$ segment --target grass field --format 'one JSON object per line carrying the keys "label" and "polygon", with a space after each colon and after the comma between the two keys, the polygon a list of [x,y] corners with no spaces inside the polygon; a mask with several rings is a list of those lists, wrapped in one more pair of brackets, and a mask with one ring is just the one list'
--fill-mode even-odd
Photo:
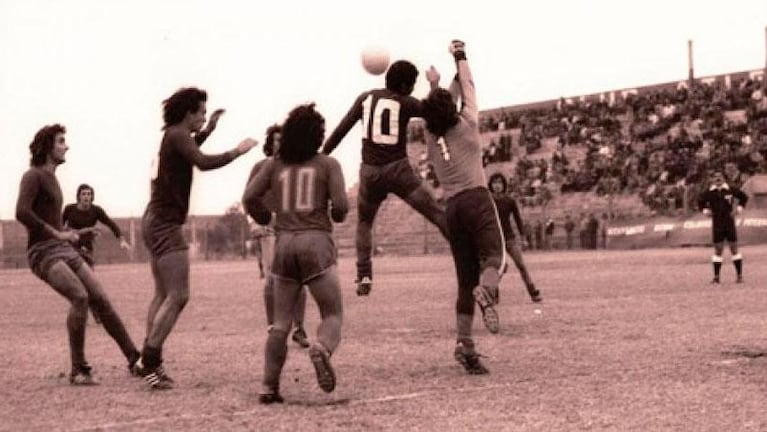
{"label": "grass field", "polygon": [[[346,258],[339,263],[345,292],[344,340],[333,359],[339,379],[336,391],[328,396],[318,389],[306,352],[291,344],[281,389],[288,404],[264,407],[257,403],[266,334],[261,296],[262,282],[253,261],[203,263],[192,265],[192,298],[166,346],[166,367],[180,386],[169,392],[148,392],[140,380],[129,377],[120,351],[99,326],[89,323],[86,351],[102,386],[78,389],[67,385],[68,351],[64,325],[67,303],[25,270],[0,272],[0,319],[3,360],[0,364],[0,431],[190,430],[337,431],[341,430],[498,431],[752,431],[767,430],[767,295],[763,282],[767,277],[767,246],[744,248],[746,284],[735,285],[733,268],[726,259],[721,286],[710,286],[709,249],[537,253],[527,256],[528,265],[545,299],[541,305],[531,304],[516,273],[508,273],[502,283],[500,312],[503,326],[499,336],[487,333],[479,319],[475,323],[476,341],[491,375],[469,377],[453,359],[455,286],[452,260],[447,256],[377,258],[375,286],[369,299],[354,296],[354,261]],[[96,269],[137,343],[144,338],[143,322],[152,287],[148,264],[101,266]],[[310,302],[307,321],[312,333],[318,321],[316,307]]]}

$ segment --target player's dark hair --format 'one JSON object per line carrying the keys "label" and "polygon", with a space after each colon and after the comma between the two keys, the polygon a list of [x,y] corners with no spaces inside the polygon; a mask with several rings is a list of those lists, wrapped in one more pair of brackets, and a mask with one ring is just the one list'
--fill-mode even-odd
{"label": "player's dark hair", "polygon": [[304,162],[310,159],[317,154],[319,148],[322,144],[325,134],[325,119],[320,113],[316,111],[314,103],[308,103],[294,108],[289,114],[282,127],[282,134],[280,147],[279,151],[280,159],[286,163],[295,164]]}
{"label": "player's dark hair", "polygon": [[163,112],[164,128],[177,124],[183,121],[187,113],[192,113],[197,112],[200,108],[200,104],[207,101],[207,93],[203,90],[193,87],[179,89],[167,99],[162,102],[163,106]]}
{"label": "player's dark hair", "polygon": [[275,124],[268,127],[266,131],[266,139],[263,148],[263,153],[268,157],[275,156],[275,145],[274,143],[275,139],[275,135],[282,132],[282,128],[279,124]]}
{"label": "player's dark hair", "polygon": [[422,102],[422,115],[426,123],[427,130],[433,134],[439,137],[443,136],[450,128],[457,124],[459,118],[456,106],[450,93],[446,90],[442,88],[434,88]]}
{"label": "player's dark hair", "polygon": [[503,193],[507,192],[507,185],[508,185],[505,177],[500,173],[495,173],[489,177],[488,186],[488,188],[491,192],[495,192],[492,187],[492,184],[498,181],[500,181],[503,186],[503,190],[502,191]]}
{"label": "player's dark hair", "polygon": [[386,73],[385,80],[387,89],[403,95],[409,95],[413,89],[419,72],[413,64],[405,60],[398,60],[389,67]]}
{"label": "player's dark hair", "polygon": [[29,146],[31,155],[30,166],[41,166],[46,162],[47,156],[53,148],[56,136],[61,133],[66,133],[65,127],[59,124],[43,126],[35,135]]}
{"label": "player's dark hair", "polygon": [[83,190],[90,190],[92,195],[92,200],[96,199],[95,198],[95,190],[90,185],[83,183],[78,186],[76,196],[76,201],[79,202],[80,194]]}

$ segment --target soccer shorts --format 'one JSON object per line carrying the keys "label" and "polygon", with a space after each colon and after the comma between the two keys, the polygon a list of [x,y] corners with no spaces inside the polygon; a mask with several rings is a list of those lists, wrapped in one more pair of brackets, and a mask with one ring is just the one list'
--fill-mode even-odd
{"label": "soccer shorts", "polygon": [[158,258],[168,253],[176,251],[188,250],[188,245],[183,235],[182,226],[176,223],[167,222],[160,219],[152,211],[147,211],[142,218],[142,235],[146,246],[153,258]]}
{"label": "soccer shorts", "polygon": [[360,185],[358,195],[359,206],[362,208],[365,204],[376,207],[387,197],[388,193],[393,193],[401,198],[407,197],[416,189],[422,185],[422,181],[415,173],[407,159],[402,159],[381,166],[365,164],[361,164],[359,173],[360,181]]}
{"label": "soccer shorts", "polygon": [[721,223],[716,223],[712,224],[712,235],[714,243],[720,243],[726,241],[733,243],[738,241],[736,229],[734,219],[730,219]]}
{"label": "soccer shorts", "polygon": [[85,262],[80,255],[69,242],[55,239],[51,239],[34,244],[27,252],[29,266],[33,273],[42,280],[47,281],[46,276],[50,268],[55,262],[60,260],[65,262],[76,273]]}
{"label": "soccer shorts", "polygon": [[315,278],[323,274],[336,264],[337,258],[337,250],[329,232],[317,230],[309,231],[286,231],[278,232],[275,245],[274,257],[271,270],[272,275],[277,278],[296,282],[302,285],[306,284]]}

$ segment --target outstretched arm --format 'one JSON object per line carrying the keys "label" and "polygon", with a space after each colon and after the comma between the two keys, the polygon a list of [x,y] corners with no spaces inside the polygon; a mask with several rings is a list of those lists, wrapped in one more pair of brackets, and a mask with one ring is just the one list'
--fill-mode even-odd
{"label": "outstretched arm", "polygon": [[454,56],[458,73],[458,82],[460,86],[460,90],[462,105],[461,114],[474,124],[478,124],[479,120],[479,116],[475,88],[471,71],[468,64],[465,51],[465,44],[461,41],[454,40],[451,44],[449,48],[450,53]]}
{"label": "outstretched arm", "polygon": [[351,129],[362,116],[363,111],[362,102],[368,93],[366,92],[359,96],[347,113],[336,128],[326,140],[322,149],[322,153],[329,155],[336,148]]}
{"label": "outstretched arm", "polygon": [[188,135],[182,132],[177,132],[168,138],[176,150],[189,162],[201,170],[209,170],[219,168],[228,164],[241,155],[246,153],[258,143],[254,139],[247,138],[241,142],[233,149],[224,153],[212,155],[204,154],[200,151],[196,142]]}
{"label": "outstretched arm", "polygon": [[211,115],[209,119],[205,128],[194,135],[194,139],[198,146],[202,145],[205,141],[212,133],[215,129],[220,118],[226,111],[223,109],[216,109]]}

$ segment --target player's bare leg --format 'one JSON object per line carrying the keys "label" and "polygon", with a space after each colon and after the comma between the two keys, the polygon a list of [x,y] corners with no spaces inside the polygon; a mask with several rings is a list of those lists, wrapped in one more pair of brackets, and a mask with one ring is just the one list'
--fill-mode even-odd
{"label": "player's bare leg", "polygon": [[104,328],[107,332],[118,345],[122,352],[128,362],[128,369],[131,370],[140,356],[133,341],[127,331],[124,324],[109,299],[103,287],[94,274],[90,266],[84,265],[77,270],[77,276],[82,283],[87,292],[89,305],[92,312],[98,317]]}
{"label": "player's bare leg", "polygon": [[304,321],[307,295],[306,291],[303,287],[299,292],[298,298],[296,302],[293,317],[293,321],[295,328],[291,337],[293,341],[303,348],[308,348],[310,345],[304,326]]}
{"label": "player's bare leg", "polygon": [[434,225],[436,226],[445,239],[448,239],[447,223],[444,210],[429,193],[424,186],[419,186],[406,196],[401,198],[411,207],[423,216]]}
{"label": "player's bare leg", "polygon": [[162,280],[158,271],[156,259],[152,258],[151,263],[151,267],[155,288],[154,295],[150,303],[147,316],[145,337],[148,337],[151,333],[157,313],[168,295],[163,285]]}
{"label": "player's bare leg", "polygon": [[519,272],[527,291],[533,302],[540,302],[542,299],[540,292],[535,286],[525,264],[521,250],[516,240],[512,239],[506,241],[506,249]]}
{"label": "player's bare leg", "polygon": [[97,384],[90,374],[91,369],[86,360],[84,350],[87,315],[88,311],[88,294],[81,281],[68,265],[63,261],[57,261],[48,270],[45,280],[51,287],[70,302],[70,308],[66,320],[70,351],[72,370],[69,378],[72,385],[90,385]]}
{"label": "player's bare leg", "polygon": [[373,242],[372,233],[374,221],[382,201],[370,199],[367,195],[361,188],[358,198],[358,221],[356,229],[355,242],[357,258],[356,267],[357,265],[357,296],[368,296],[372,288],[372,256]]}
{"label": "player's bare leg", "polygon": [[332,392],[335,387],[336,379],[334,370],[330,362],[330,357],[340,344],[343,315],[343,306],[336,266],[332,266],[324,273],[308,282],[309,291],[319,307],[321,322],[317,330],[317,341],[309,349],[309,355],[314,366],[320,388],[326,392]]}
{"label": "player's bare leg", "polygon": [[156,260],[159,279],[167,295],[158,312],[153,323],[151,331],[147,336],[142,353],[142,364],[146,374],[145,379],[153,389],[168,389],[174,387],[174,381],[166,374],[162,364],[162,345],[172,330],[181,312],[189,300],[189,262],[187,250],[180,250],[164,254]]}
{"label": "player's bare leg", "polygon": [[263,404],[280,403],[284,401],[279,392],[281,372],[287,357],[287,339],[292,323],[295,306],[299,293],[302,288],[299,282],[277,278],[273,278],[274,282],[273,296],[274,320],[268,331],[268,335],[265,347],[265,354],[264,373],[262,381],[262,388],[259,394],[259,402]]}
{"label": "player's bare leg", "polygon": [[267,319],[267,326],[270,327],[274,324],[274,277],[270,274],[268,274],[264,286],[263,297],[266,317]]}

